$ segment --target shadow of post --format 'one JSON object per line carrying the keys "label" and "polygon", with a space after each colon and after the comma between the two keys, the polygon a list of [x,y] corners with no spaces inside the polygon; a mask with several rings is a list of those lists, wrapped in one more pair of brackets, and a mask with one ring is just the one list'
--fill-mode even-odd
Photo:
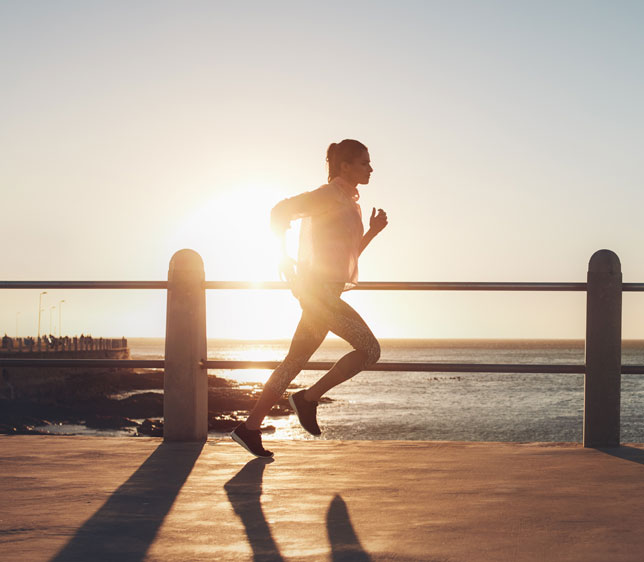
{"label": "shadow of post", "polygon": [[597,448],[597,450],[609,455],[640,464],[644,464],[644,450],[634,447],[622,445],[614,448]]}
{"label": "shadow of post", "polygon": [[139,562],[143,560],[160,527],[192,469],[202,450],[204,443],[162,443],[156,449],[127,481],[118,488],[98,511],[84,523],[69,542],[52,558],[50,562],[114,562]]}
{"label": "shadow of post", "polygon": [[352,525],[346,504],[340,495],[336,494],[329,507],[327,514],[327,531],[332,551],[332,562],[367,562],[371,561],[371,557],[365,552],[356,534]]}
{"label": "shadow of post", "polygon": [[250,461],[230,480],[224,486],[228,498],[236,513],[243,523],[248,540],[253,552],[253,560],[259,562],[279,562],[283,560],[264,515],[261,505],[261,501],[263,473],[267,465],[273,462],[273,458],[257,458]]}

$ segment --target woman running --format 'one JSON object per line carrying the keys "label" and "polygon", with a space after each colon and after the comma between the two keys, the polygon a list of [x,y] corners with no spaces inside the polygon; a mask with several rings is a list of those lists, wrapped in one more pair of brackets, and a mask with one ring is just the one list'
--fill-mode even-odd
{"label": "woman running", "polygon": [[268,379],[258,401],[245,422],[235,428],[230,437],[257,457],[270,457],[274,454],[262,446],[260,426],[266,416],[323,341],[329,331],[346,340],[354,349],[343,357],[319,380],[311,387],[291,395],[289,400],[303,428],[313,435],[321,435],[316,416],[318,400],[329,390],[377,362],[380,355],[379,343],[360,315],[340,297],[342,292],[356,286],[358,279],[358,257],[375,236],[387,226],[387,215],[382,209],[372,209],[368,231],[364,233],[357,186],[368,184],[372,170],[368,149],[356,140],[346,139],[338,143],[332,143],[327,150],[329,182],[317,189],[281,201],[271,211],[271,227],[280,236],[285,249],[285,234],[292,220],[302,218],[297,266],[287,255],[280,265],[280,272],[288,281],[302,309],[302,315],[286,357]]}

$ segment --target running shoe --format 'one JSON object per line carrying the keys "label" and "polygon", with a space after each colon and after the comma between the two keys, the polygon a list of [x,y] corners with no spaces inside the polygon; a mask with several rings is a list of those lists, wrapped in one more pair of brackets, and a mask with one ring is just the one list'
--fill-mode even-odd
{"label": "running shoe", "polygon": [[252,454],[258,457],[268,458],[273,456],[273,452],[265,449],[262,444],[261,437],[261,430],[252,430],[247,428],[243,422],[230,433],[231,438]]}
{"label": "running shoe", "polygon": [[318,403],[317,401],[309,401],[304,398],[304,390],[302,390],[289,396],[289,402],[296,413],[298,417],[299,421],[303,428],[311,434],[317,436],[321,435],[321,431],[316,420],[316,415]]}

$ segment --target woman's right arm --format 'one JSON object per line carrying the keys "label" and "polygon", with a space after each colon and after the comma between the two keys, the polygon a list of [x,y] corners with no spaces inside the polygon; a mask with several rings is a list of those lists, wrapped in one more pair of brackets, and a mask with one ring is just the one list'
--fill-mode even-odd
{"label": "woman's right arm", "polygon": [[291,221],[302,217],[316,215],[324,212],[330,209],[334,201],[332,193],[326,187],[328,186],[323,186],[319,188],[281,201],[271,210],[271,227],[276,234],[280,235],[284,235],[285,231],[289,229]]}
{"label": "woman's right arm", "polygon": [[271,227],[279,239],[282,255],[278,268],[280,273],[280,277],[289,283],[294,296],[298,298],[296,263],[288,254],[286,248],[286,232],[290,227],[290,222],[295,219],[322,213],[329,209],[333,203],[332,195],[323,185],[322,187],[281,201],[271,210]]}

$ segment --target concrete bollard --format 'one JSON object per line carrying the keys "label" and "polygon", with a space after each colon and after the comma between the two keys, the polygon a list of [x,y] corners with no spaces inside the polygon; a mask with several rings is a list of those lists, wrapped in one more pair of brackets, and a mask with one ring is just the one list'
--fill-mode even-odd
{"label": "concrete bollard", "polygon": [[184,249],[175,253],[170,262],[168,277],[164,383],[164,441],[205,441],[207,437],[208,391],[207,370],[201,367],[201,361],[207,358],[206,330],[205,279],[203,262],[199,254],[192,250]]}
{"label": "concrete bollard", "polygon": [[620,260],[616,254],[609,250],[598,250],[591,258],[589,263],[587,289],[587,314],[585,360],[586,367],[584,393],[584,418],[583,447],[619,447],[620,441],[621,346],[622,300],[622,277]]}

